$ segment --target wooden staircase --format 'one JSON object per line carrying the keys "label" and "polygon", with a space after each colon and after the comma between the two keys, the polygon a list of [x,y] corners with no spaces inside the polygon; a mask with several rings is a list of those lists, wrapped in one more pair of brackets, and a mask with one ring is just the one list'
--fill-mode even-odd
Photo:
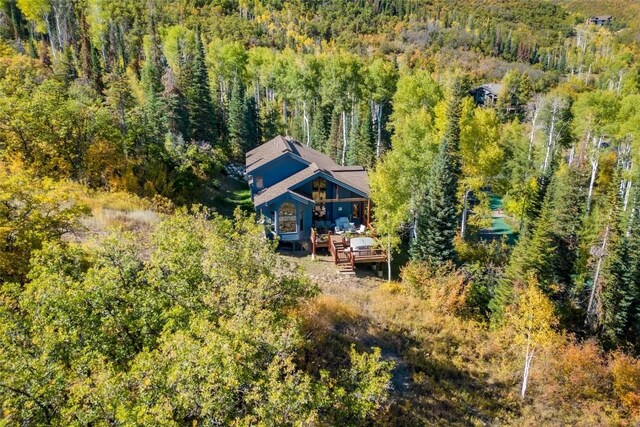
{"label": "wooden staircase", "polygon": [[355,270],[351,259],[347,255],[344,251],[345,248],[341,238],[339,239],[335,238],[334,236],[330,236],[330,240],[329,247],[331,253],[334,259],[334,263],[337,265],[339,273],[345,275],[355,275]]}

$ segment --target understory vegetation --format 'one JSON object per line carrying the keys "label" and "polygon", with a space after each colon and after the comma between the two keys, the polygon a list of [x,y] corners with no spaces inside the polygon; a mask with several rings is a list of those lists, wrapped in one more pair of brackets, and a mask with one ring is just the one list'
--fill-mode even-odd
{"label": "understory vegetation", "polygon": [[[0,0],[0,425],[248,425],[638,425],[640,417],[640,26],[634,1],[468,0],[247,1],[189,0]],[[371,189],[373,232],[394,262],[385,282],[359,270],[354,282],[311,279],[321,263],[284,256],[258,223],[242,170],[246,152],[278,135],[287,135],[345,165],[365,165]],[[589,15],[614,15],[606,25],[588,24]],[[509,239],[491,233],[498,221],[512,232]]]}

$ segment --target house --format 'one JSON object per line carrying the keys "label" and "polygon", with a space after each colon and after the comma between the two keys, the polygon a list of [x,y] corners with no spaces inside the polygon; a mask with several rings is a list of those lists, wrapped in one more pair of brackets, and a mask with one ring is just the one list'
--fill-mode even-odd
{"label": "house", "polygon": [[488,83],[490,84],[485,84],[474,89],[469,93],[473,96],[476,105],[485,106],[491,106],[495,105],[499,94],[502,89],[502,84],[496,83]]}
{"label": "house", "polygon": [[284,241],[296,243],[309,241],[312,228],[323,230],[332,230],[336,223],[341,223],[347,219],[352,226],[369,225],[370,205],[367,171],[361,166],[339,166],[329,157],[288,137],[278,136],[250,151],[246,155],[246,176],[249,183],[252,198],[256,211],[267,219],[274,226],[273,231]]}
{"label": "house", "polygon": [[587,24],[590,24],[599,26],[603,26],[611,24],[613,17],[609,15],[602,15],[598,16],[590,16],[587,20]]}

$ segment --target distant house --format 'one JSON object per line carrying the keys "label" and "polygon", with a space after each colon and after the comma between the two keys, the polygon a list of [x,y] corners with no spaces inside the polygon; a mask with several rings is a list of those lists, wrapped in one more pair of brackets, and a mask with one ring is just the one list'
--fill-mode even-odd
{"label": "distant house", "polygon": [[367,171],[361,166],[339,166],[329,157],[288,137],[278,136],[246,154],[246,173],[256,211],[266,217],[274,226],[274,231],[282,241],[297,242],[309,241],[312,228],[328,230],[345,221],[356,226],[369,224],[370,201]]}
{"label": "distant house", "polygon": [[603,26],[608,25],[612,22],[613,18],[612,16],[608,15],[602,15],[598,16],[590,16],[587,20],[587,24],[590,24],[599,26]]}
{"label": "distant house", "polygon": [[474,89],[469,93],[473,96],[476,105],[485,106],[493,106],[496,102],[499,94],[502,88],[502,84],[496,83],[488,83],[490,84],[485,84]]}

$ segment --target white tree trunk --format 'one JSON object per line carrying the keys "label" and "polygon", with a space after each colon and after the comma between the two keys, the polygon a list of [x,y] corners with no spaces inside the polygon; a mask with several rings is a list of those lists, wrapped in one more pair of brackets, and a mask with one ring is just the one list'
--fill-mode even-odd
{"label": "white tree trunk", "polygon": [[575,156],[575,147],[576,146],[572,145],[569,153],[568,164],[570,166],[572,166]]}
{"label": "white tree trunk", "polygon": [[546,151],[545,158],[542,167],[542,173],[546,174],[548,167],[550,163],[551,156],[555,143],[555,131],[558,109],[558,100],[554,100],[550,127],[548,135]]}
{"label": "white tree trunk", "polygon": [[624,195],[623,204],[623,211],[626,212],[628,207],[628,204],[632,186],[632,180],[627,180],[626,183]]}
{"label": "white tree trunk", "polygon": [[590,211],[591,204],[593,193],[593,189],[597,172],[598,166],[598,159],[597,157],[595,158],[590,160],[591,166],[592,166],[591,171],[591,176],[589,186],[587,204],[586,208],[586,212],[589,213]]}
{"label": "white tree trunk", "polygon": [[537,122],[539,115],[541,104],[541,96],[537,96],[535,101],[533,105],[532,117],[531,122],[531,129],[529,137],[529,143],[528,152],[527,163],[531,161],[533,147],[535,140],[535,135],[537,128]]}
{"label": "white tree trunk", "polygon": [[50,15],[46,14],[43,16],[44,22],[45,20],[47,31],[48,36],[49,34],[49,39],[52,55],[55,59],[57,56],[57,50],[55,46],[54,38],[52,34],[52,29],[49,20],[49,16]]}
{"label": "white tree trunk", "polygon": [[597,291],[602,262],[605,256],[609,233],[611,225],[607,224],[604,236],[602,245],[598,254],[598,260],[595,271],[594,276],[593,283],[587,308],[587,317],[585,321],[585,325],[589,323],[590,316],[594,309],[594,302]]}
{"label": "white tree trunk", "polygon": [[380,158],[382,151],[382,107],[380,104],[374,103],[374,112],[373,116],[375,119],[377,130],[376,156],[376,158]]}
{"label": "white tree trunk", "polygon": [[387,250],[387,260],[388,278],[388,282],[391,282],[391,235],[388,235]]}
{"label": "white tree trunk", "polygon": [[460,227],[461,238],[464,240],[466,230],[466,226],[468,210],[468,198],[470,191],[470,189],[465,189],[465,191],[463,197],[463,208],[461,222],[461,229]]}
{"label": "white tree trunk", "polygon": [[345,110],[343,110],[342,113],[342,123],[343,143],[342,152],[341,165],[344,166],[345,164],[346,155],[347,149],[347,126],[346,119],[347,119]]}
{"label": "white tree trunk", "polygon": [[533,324],[533,313],[529,317],[529,325],[527,333],[527,337],[525,353],[525,359],[523,371],[523,381],[521,391],[521,400],[525,398],[528,382],[530,370],[534,354],[534,349],[532,349],[532,345],[531,341]]}
{"label": "white tree trunk", "polygon": [[305,130],[306,140],[306,145],[309,146],[311,141],[310,140],[310,126],[309,119],[306,108],[306,102],[303,102],[303,118]]}

